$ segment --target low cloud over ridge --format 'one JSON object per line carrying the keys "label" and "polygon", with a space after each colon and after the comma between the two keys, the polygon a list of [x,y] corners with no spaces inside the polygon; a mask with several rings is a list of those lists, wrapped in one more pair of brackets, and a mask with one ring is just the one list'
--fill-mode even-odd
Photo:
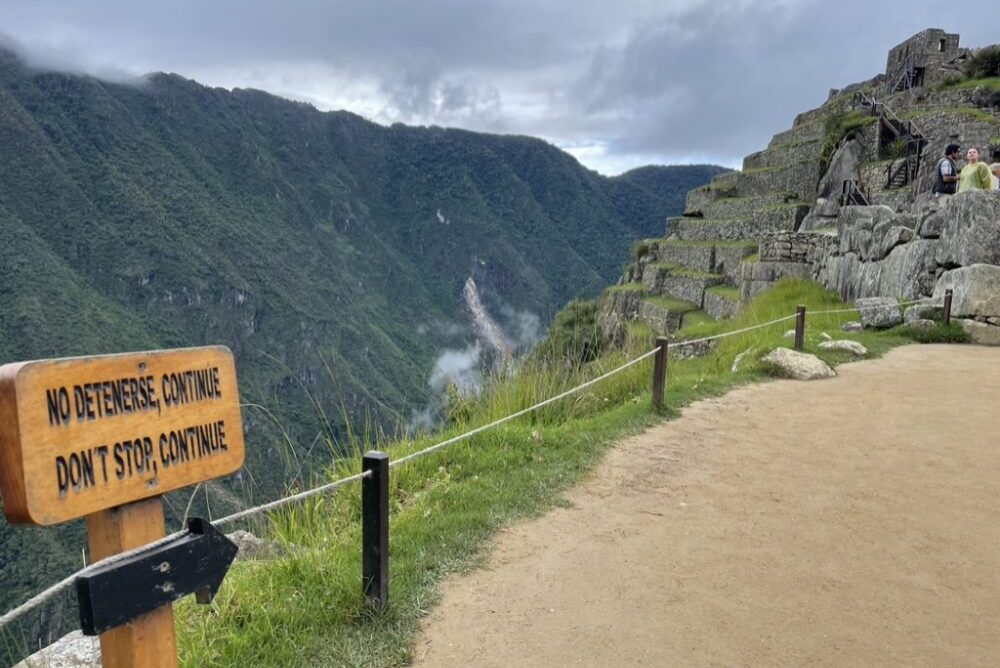
{"label": "low cloud over ridge", "polygon": [[129,3],[118,0],[23,2],[5,0],[0,25],[38,65],[76,69],[119,80],[151,71],[174,71],[211,85],[259,88],[329,109],[345,108],[382,123],[438,124],[479,130],[541,136],[573,153],[587,165],[609,174],[650,162],[718,162],[736,166],[742,156],[762,147],[772,134],[788,126],[795,114],[824,101],[828,88],[867,78],[881,70],[887,49],[911,34],[930,26],[961,32],[964,45],[979,46],[997,40],[992,33],[1000,8],[987,4],[964,15],[942,13],[940,3],[928,1],[873,3],[808,0],[746,0],[602,3],[594,0],[560,3],[488,0],[460,4],[445,0],[372,2],[274,2],[249,1]]}

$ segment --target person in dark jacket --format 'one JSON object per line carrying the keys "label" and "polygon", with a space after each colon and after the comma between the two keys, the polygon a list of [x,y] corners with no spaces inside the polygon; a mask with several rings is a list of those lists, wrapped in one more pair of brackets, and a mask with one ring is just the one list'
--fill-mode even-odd
{"label": "person in dark jacket", "polygon": [[944,157],[938,162],[935,168],[935,178],[933,190],[934,197],[943,203],[956,193],[959,177],[959,172],[956,164],[961,154],[960,146],[956,144],[950,144],[946,147]]}

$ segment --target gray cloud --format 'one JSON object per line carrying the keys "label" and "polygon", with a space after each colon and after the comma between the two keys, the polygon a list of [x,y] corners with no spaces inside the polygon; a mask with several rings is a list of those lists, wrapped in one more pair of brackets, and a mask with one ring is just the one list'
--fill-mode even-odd
{"label": "gray cloud", "polygon": [[800,0],[640,0],[618,3],[585,0],[545,4],[529,0],[335,2],[312,0],[289,2],[231,0],[140,3],[111,0],[27,2],[0,0],[0,30],[12,36],[39,66],[77,69],[118,80],[150,71],[174,71],[212,85],[261,88],[327,109],[347,108],[379,122],[454,125],[479,130],[539,135],[568,149],[588,165],[609,173],[643,163],[710,160],[731,164],[764,145],[772,134],[787,127],[796,113],[822,103],[829,88],[865,79],[881,71],[888,48],[916,31],[932,26],[960,32],[965,45],[979,46],[1000,40],[995,31],[1000,7],[987,2],[964,12],[943,11],[939,0],[883,2]]}
{"label": "gray cloud", "polygon": [[450,385],[455,385],[460,394],[467,395],[478,393],[481,387],[481,368],[482,347],[478,341],[460,350],[446,350],[440,354],[434,365],[428,384],[434,392],[440,394]]}

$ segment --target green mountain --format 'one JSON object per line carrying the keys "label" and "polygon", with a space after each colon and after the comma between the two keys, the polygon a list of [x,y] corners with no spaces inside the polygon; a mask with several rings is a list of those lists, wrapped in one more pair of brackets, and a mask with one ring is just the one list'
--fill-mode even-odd
{"label": "green mountain", "polygon": [[[371,416],[380,422],[404,420],[427,403],[430,371],[441,349],[471,340],[462,298],[463,283],[473,276],[489,309],[500,319],[528,311],[546,322],[569,298],[595,294],[616,276],[633,239],[658,235],[665,216],[681,214],[685,193],[723,170],[713,166],[647,167],[610,179],[582,167],[574,158],[541,140],[433,127],[379,126],[347,112],[324,112],[258,91],[212,89],[175,75],[157,74],[131,86],[60,73],[32,71],[9,52],[0,52],[0,361],[220,343],[235,351],[244,400],[270,408],[277,420],[252,406],[245,409],[250,471],[257,499],[287,483],[295,462],[317,447],[315,434],[336,439],[340,415]],[[0,608],[5,608],[79,561],[79,542],[59,554],[37,531],[0,528]],[[275,420],[290,430],[293,453],[280,446]],[[79,528],[63,530],[79,541]],[[44,549],[46,564],[34,559]]]}

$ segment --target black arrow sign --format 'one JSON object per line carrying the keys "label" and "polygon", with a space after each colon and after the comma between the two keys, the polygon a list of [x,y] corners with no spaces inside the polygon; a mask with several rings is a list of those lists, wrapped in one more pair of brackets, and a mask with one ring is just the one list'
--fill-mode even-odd
{"label": "black arrow sign", "polygon": [[205,604],[212,602],[239,548],[210,523],[200,518],[191,518],[188,523],[189,534],[149,552],[86,573],[76,579],[82,629],[85,635],[97,635],[192,593],[196,593],[197,602]]}

